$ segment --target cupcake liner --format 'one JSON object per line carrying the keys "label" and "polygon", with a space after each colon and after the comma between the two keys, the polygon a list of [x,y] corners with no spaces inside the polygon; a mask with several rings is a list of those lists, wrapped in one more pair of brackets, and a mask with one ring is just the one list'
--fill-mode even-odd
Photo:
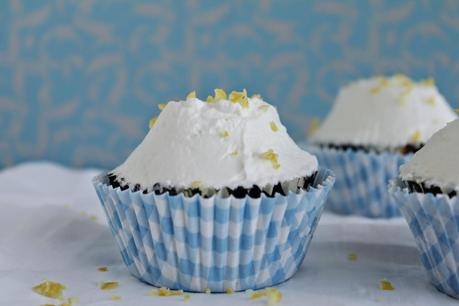
{"label": "cupcake liner", "polygon": [[108,222],[125,263],[131,273],[139,279],[155,286],[199,292],[209,289],[213,292],[224,292],[229,288],[237,291],[249,289],[259,289],[280,283],[290,278],[301,265],[322,212],[325,199],[334,182],[334,178],[330,170],[320,170],[317,174],[314,182],[307,190],[296,193],[290,192],[285,197],[278,193],[273,197],[268,197],[263,194],[257,199],[247,197],[239,199],[232,196],[224,197],[217,195],[207,198],[197,195],[188,198],[182,193],[172,196],[167,193],[160,194],[136,192],[114,188],[107,184],[107,176],[103,174],[94,179],[94,185],[107,216]]}
{"label": "cupcake liner", "polygon": [[391,179],[395,178],[398,174],[399,167],[411,158],[412,154],[405,155],[385,152],[382,153],[331,149],[330,148],[308,147],[308,151],[315,155],[322,166],[329,168],[335,173],[336,179],[334,188],[327,200],[326,208],[336,213],[346,215],[359,215],[371,218],[388,218],[399,217],[400,213],[396,204],[390,197],[387,191],[387,187]]}
{"label": "cupcake liner", "polygon": [[438,290],[459,299],[459,197],[450,197],[444,194],[434,195],[430,193],[425,193],[410,192],[407,183],[397,179],[391,183],[389,188],[392,195],[399,205],[401,213],[405,218],[413,234],[420,254],[421,261],[426,270],[431,282]]}

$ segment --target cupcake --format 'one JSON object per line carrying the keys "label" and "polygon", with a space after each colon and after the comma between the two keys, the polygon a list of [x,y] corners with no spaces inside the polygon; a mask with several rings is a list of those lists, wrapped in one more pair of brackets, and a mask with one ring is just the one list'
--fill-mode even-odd
{"label": "cupcake", "polygon": [[399,216],[400,214],[396,205],[387,194],[387,183],[397,175],[399,166],[409,159],[413,153],[420,149],[432,134],[457,117],[455,113],[435,87],[433,80],[414,82],[404,75],[396,75],[389,78],[378,77],[356,81],[342,88],[330,113],[311,139],[313,145],[312,152],[316,154],[320,163],[333,170],[336,175],[336,183],[334,191],[329,197],[327,207],[338,214],[354,214],[374,218],[387,218]]}
{"label": "cupcake", "polygon": [[455,120],[433,136],[422,149],[417,152],[412,159],[401,167],[399,177],[392,182],[389,188],[392,195],[399,205],[401,213],[406,219],[416,241],[421,260],[433,285],[439,290],[454,297],[459,298],[459,199],[458,195],[459,189],[459,120]]}
{"label": "cupcake", "polygon": [[280,121],[276,108],[265,102],[258,96],[248,98],[245,90],[227,95],[223,90],[217,89],[214,96],[209,96],[206,101],[199,100],[194,92],[188,95],[185,101],[174,101],[160,105],[161,114],[150,121],[150,130],[142,142],[120,166],[95,178],[94,184],[124,261],[131,273],[140,279],[155,286],[197,292],[220,292],[262,288],[278,284],[290,278],[301,265],[320,217],[325,199],[335,179],[329,170],[319,168],[315,157],[299,148],[289,136]]}

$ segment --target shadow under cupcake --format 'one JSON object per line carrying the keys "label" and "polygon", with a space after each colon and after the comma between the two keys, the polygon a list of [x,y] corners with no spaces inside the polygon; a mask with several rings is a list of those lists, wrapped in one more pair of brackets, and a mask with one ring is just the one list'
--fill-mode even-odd
{"label": "shadow under cupcake", "polygon": [[399,167],[411,158],[413,154],[422,147],[432,134],[457,117],[457,116],[434,85],[433,80],[414,82],[404,75],[396,75],[389,78],[378,77],[356,81],[342,88],[330,113],[316,133],[312,136],[311,145],[308,150],[317,156],[320,164],[333,170],[336,176],[335,186],[327,201],[326,207],[335,213],[347,215],[359,215],[371,218],[390,218],[400,216],[399,209],[387,192],[387,183],[397,176]]}
{"label": "shadow under cupcake", "polygon": [[151,129],[143,141],[120,167],[94,178],[95,188],[106,213],[108,221],[124,261],[131,273],[140,279],[155,286],[199,292],[222,292],[264,288],[284,282],[297,271],[304,258],[323,209],[323,204],[334,181],[331,171],[319,168],[315,157],[300,149],[288,135],[285,128],[280,122],[276,109],[257,96],[248,99],[246,91],[233,92],[228,96],[221,90],[215,90],[215,97],[209,97],[206,102],[197,99],[193,92],[185,100],[161,105],[162,112],[158,118],[151,121]]}
{"label": "shadow under cupcake", "polygon": [[459,187],[459,120],[456,120],[434,135],[427,143],[424,148],[417,152],[411,160],[400,168],[400,176],[391,183],[389,190],[398,205],[410,228],[416,241],[422,263],[428,274],[430,281],[438,290],[459,299],[459,199],[458,195]]}

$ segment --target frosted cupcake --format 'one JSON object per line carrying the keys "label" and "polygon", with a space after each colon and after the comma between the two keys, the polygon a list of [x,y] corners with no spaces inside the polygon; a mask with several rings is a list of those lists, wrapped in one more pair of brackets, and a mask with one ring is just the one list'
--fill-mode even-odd
{"label": "frosted cupcake", "polygon": [[448,125],[433,136],[422,149],[417,152],[412,159],[400,168],[400,176],[391,184],[390,191],[399,205],[401,212],[408,222],[417,244],[420,253],[421,261],[425,268],[431,281],[437,289],[459,299],[459,199],[457,195],[459,191],[459,119]]}
{"label": "frosted cupcake", "polygon": [[302,262],[322,211],[324,201],[334,181],[330,171],[319,168],[315,157],[299,148],[288,135],[278,116],[277,110],[257,96],[248,99],[246,91],[232,92],[228,97],[223,90],[217,89],[214,96],[208,97],[206,102],[197,98],[193,91],[185,101],[173,101],[160,106],[161,114],[150,121],[151,128],[143,141],[119,167],[96,178],[94,182],[123,258],[131,273],[142,280],[155,286],[201,292],[205,291],[220,292],[262,288],[283,282],[294,274]]}
{"label": "frosted cupcake", "polygon": [[375,218],[386,218],[398,216],[399,212],[397,207],[389,197],[386,190],[389,180],[397,175],[399,166],[410,158],[431,136],[435,132],[457,117],[442,95],[438,91],[432,80],[414,82],[404,75],[396,75],[390,78],[378,77],[356,81],[342,88],[330,113],[311,140],[317,146],[314,150],[321,164],[332,169],[336,174],[336,183],[334,191],[330,196],[327,205],[334,212],[342,214],[355,214]]}

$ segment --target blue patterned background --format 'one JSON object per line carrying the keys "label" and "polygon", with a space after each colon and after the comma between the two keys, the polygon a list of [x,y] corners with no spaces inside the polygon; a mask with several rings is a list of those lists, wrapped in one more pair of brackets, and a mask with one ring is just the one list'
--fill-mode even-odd
{"label": "blue patterned background", "polygon": [[355,78],[384,73],[404,72],[415,78],[435,77],[441,91],[453,105],[458,106],[459,88],[459,1],[422,0],[418,1],[355,1],[332,0],[310,1],[108,1],[0,1],[0,167],[31,159],[49,159],[76,166],[96,166],[111,167],[123,160],[147,132],[147,120],[158,111],[155,104],[184,96],[191,89],[196,89],[201,97],[206,97],[215,86],[230,89],[246,88],[251,92],[261,93],[268,101],[278,106],[283,120],[292,136],[298,141],[305,140],[311,118],[324,116],[328,111],[339,86]]}

